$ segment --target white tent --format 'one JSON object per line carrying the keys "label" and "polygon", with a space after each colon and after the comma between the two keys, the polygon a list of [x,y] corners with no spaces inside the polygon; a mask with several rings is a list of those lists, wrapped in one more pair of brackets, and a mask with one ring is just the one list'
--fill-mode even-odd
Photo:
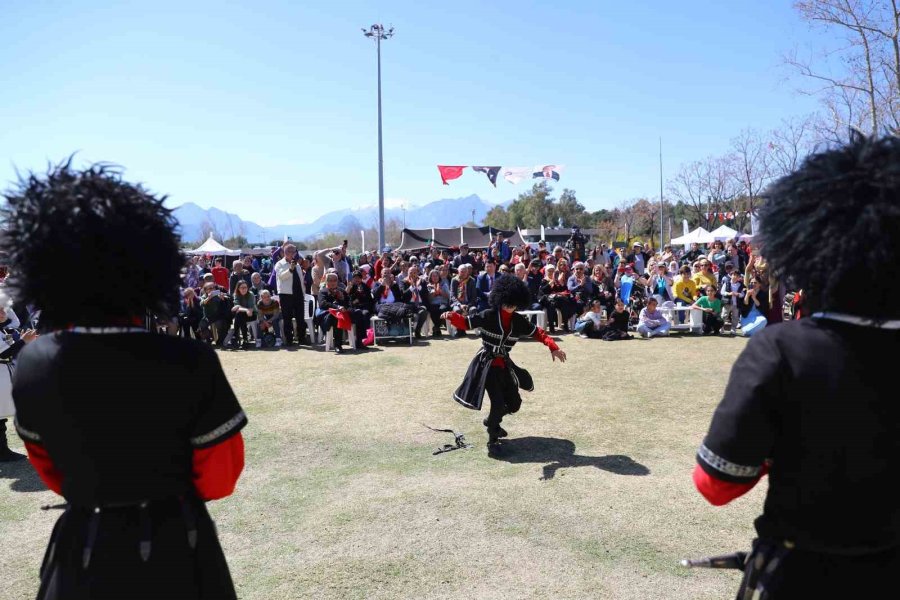
{"label": "white tent", "polygon": [[190,255],[211,255],[215,256],[219,255],[232,256],[240,256],[240,250],[231,250],[225,247],[218,242],[211,235],[202,245],[195,249],[185,252]]}
{"label": "white tent", "polygon": [[739,236],[739,233],[735,230],[723,224],[719,227],[715,229],[709,233],[715,238],[713,239],[723,241],[726,240],[730,240],[734,239]]}
{"label": "white tent", "polygon": [[671,243],[676,245],[697,243],[700,244],[706,244],[715,241],[715,239],[711,233],[702,227],[698,227],[698,228],[680,237],[671,239]]}

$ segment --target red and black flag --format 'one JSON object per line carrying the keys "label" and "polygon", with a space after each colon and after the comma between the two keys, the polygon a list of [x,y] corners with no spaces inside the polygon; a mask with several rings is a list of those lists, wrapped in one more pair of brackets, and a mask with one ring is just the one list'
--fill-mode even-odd
{"label": "red and black flag", "polygon": [[499,172],[501,168],[500,166],[472,166],[473,171],[485,173],[491,184],[496,188],[496,183]]}

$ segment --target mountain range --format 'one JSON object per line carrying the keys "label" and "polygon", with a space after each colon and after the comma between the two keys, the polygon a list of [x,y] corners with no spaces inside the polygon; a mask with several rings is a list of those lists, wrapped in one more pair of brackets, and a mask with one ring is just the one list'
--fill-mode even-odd
{"label": "mountain range", "polygon": [[[297,224],[286,224],[263,227],[251,221],[245,221],[235,214],[226,212],[214,207],[204,209],[196,204],[188,202],[173,209],[173,213],[179,224],[182,240],[202,242],[211,230],[218,241],[240,235],[244,236],[251,244],[264,243],[287,236],[297,241],[329,234],[356,231],[377,225],[378,211],[377,206],[332,211],[309,223]],[[401,208],[385,208],[385,219],[405,220],[406,228],[455,227],[472,220],[479,224],[494,205],[483,200],[477,194],[461,198],[438,200],[419,207],[411,207],[404,212]]]}

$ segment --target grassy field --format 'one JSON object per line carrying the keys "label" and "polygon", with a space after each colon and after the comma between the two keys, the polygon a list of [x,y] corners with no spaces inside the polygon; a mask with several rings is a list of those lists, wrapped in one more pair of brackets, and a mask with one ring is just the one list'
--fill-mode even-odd
{"label": "grassy field", "polygon": [[[749,548],[753,520],[761,507],[765,485],[725,508],[712,508],[695,492],[691,480],[695,452],[724,388],[732,363],[746,342],[742,338],[686,337],[608,343],[565,336],[561,343],[570,361],[553,363],[545,346],[520,342],[512,356],[535,377],[536,391],[525,395],[522,410],[503,421],[511,436],[495,457],[486,453],[483,417],[454,403],[450,398],[478,344],[474,339],[423,342],[417,347],[391,346],[362,354],[338,356],[305,349],[219,353],[226,373],[249,415],[246,470],[233,497],[210,504],[241,599],[346,598],[493,598],[716,599],[733,597],[741,575],[736,571],[683,570],[677,560]],[[0,468],[0,599],[33,598],[42,553],[57,512],[41,512],[38,506],[56,501],[25,463]],[[453,437],[429,431],[422,424],[464,432],[475,447],[433,456],[432,451]]]}

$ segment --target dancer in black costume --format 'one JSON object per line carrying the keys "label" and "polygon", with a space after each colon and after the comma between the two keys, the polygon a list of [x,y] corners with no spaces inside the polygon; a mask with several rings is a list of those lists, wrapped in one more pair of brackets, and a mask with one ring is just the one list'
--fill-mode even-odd
{"label": "dancer in black costume", "polygon": [[[244,448],[240,431],[247,421],[213,351],[198,341],[150,333],[141,327],[147,314],[177,315],[181,267],[184,263],[170,210],[141,186],[124,182],[115,170],[100,166],[77,172],[65,163],[43,176],[27,175],[8,193],[3,215],[6,230],[0,248],[8,253],[12,274],[6,285],[18,299],[41,308],[40,337],[20,351],[13,389],[17,430],[36,469],[48,487],[65,498],[64,511],[55,525],[40,573],[39,600],[231,599],[236,597],[226,561],[204,502],[231,494],[244,464]],[[103,265],[116,276],[116,290],[84,283],[80,270],[59,268],[60,250],[76,265]]]}
{"label": "dancer in black costume", "polygon": [[518,411],[522,402],[519,389],[530,391],[534,389],[532,378],[528,372],[515,364],[509,356],[509,352],[521,337],[532,337],[550,348],[552,358],[565,362],[567,356],[545,332],[516,311],[528,307],[530,295],[526,284],[512,275],[502,275],[496,282],[489,296],[490,309],[466,317],[454,312],[445,312],[441,318],[450,320],[453,326],[461,330],[479,328],[483,346],[472,360],[462,383],[454,394],[454,399],[465,407],[477,410],[481,409],[484,392],[488,393],[491,403],[490,413],[484,421],[488,434],[488,447],[492,446],[508,434],[500,425],[504,416]]}

